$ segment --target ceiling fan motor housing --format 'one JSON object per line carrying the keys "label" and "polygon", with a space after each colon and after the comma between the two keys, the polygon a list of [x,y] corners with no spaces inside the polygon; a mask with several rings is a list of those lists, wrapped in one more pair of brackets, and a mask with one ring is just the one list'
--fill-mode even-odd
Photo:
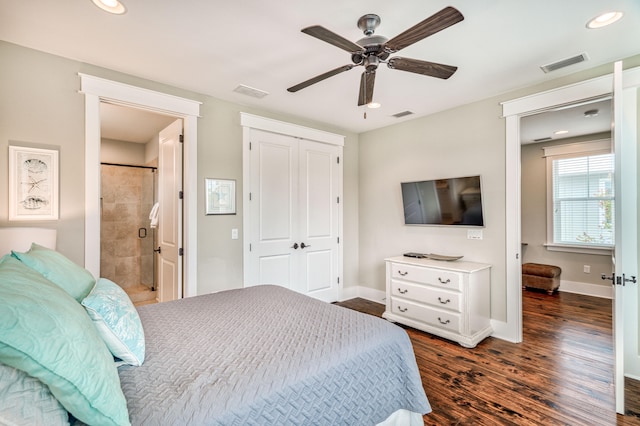
{"label": "ceiling fan motor housing", "polygon": [[[380,35],[370,35],[359,40],[355,43],[363,47],[363,52],[354,53],[352,56],[352,60],[354,63],[360,65],[364,59],[366,66],[366,58],[373,56],[382,60],[388,59],[389,53],[384,50],[384,45],[389,39]],[[378,62],[376,62],[377,67]]]}

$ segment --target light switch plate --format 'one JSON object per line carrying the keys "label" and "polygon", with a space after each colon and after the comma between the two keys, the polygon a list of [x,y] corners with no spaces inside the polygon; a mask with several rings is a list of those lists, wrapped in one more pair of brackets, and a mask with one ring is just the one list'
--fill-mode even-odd
{"label": "light switch plate", "polygon": [[231,231],[231,238],[235,240],[236,239],[238,239],[238,230],[237,228],[233,228]]}
{"label": "light switch plate", "polygon": [[483,238],[483,230],[479,229],[471,229],[467,230],[467,238],[471,240],[482,240]]}

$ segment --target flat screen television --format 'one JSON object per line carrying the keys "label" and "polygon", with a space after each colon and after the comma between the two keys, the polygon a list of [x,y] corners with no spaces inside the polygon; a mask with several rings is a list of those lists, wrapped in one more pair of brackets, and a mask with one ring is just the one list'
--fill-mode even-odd
{"label": "flat screen television", "polygon": [[405,225],[451,225],[474,226],[484,226],[481,184],[480,176],[471,176],[453,178],[401,183]]}

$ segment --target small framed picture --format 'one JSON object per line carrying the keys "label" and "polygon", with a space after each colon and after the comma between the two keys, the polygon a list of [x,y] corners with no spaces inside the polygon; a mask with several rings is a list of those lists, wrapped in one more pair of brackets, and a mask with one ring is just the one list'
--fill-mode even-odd
{"label": "small framed picture", "polygon": [[9,145],[9,220],[16,221],[39,220],[57,220],[59,216],[58,155],[58,150],[35,148]]}
{"label": "small framed picture", "polygon": [[230,180],[205,178],[205,215],[228,214],[236,214],[236,197],[235,180]]}

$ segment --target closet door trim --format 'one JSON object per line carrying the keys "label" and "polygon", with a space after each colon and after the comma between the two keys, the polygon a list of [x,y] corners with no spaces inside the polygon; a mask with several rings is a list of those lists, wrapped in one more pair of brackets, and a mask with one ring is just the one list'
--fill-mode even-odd
{"label": "closet door trim", "polygon": [[344,142],[345,136],[307,127],[302,126],[241,112],[241,125],[244,128],[252,128],[291,136],[334,145],[344,146]]}

